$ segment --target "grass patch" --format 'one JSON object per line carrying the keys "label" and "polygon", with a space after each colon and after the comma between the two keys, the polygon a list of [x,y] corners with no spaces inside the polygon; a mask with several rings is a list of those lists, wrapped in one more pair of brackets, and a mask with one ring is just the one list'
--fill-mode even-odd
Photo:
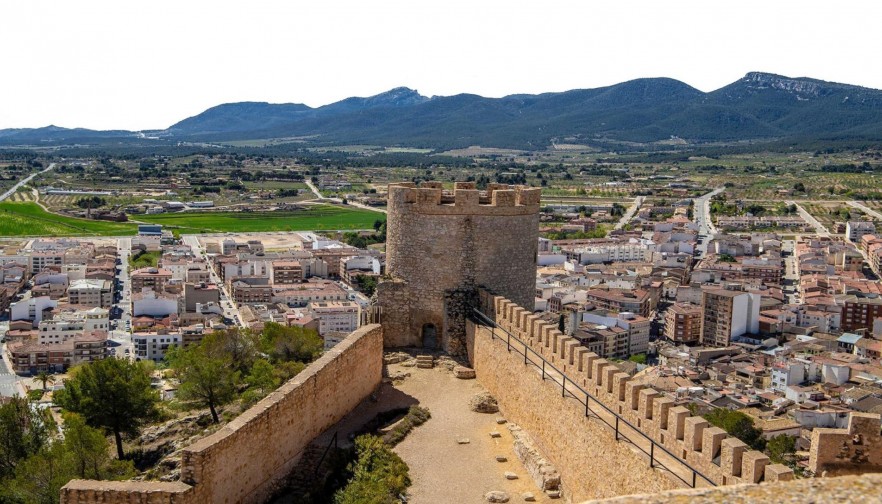
{"label": "grass patch", "polygon": [[0,203],[0,236],[118,236],[133,235],[136,230],[135,224],[109,222],[75,218],[51,213],[46,211],[36,203],[30,202],[17,202],[5,201]]}
{"label": "grass patch", "polygon": [[316,205],[302,210],[269,212],[190,212],[174,214],[162,214],[139,216],[139,220],[178,229],[185,233],[299,231],[365,229],[372,229],[375,221],[382,216],[376,212],[366,210],[329,205]]}
{"label": "grass patch", "polygon": [[147,267],[156,267],[163,252],[159,251],[142,251],[137,254],[129,256],[129,264],[133,270]]}
{"label": "grass patch", "polygon": [[394,446],[402,441],[412,429],[426,422],[431,416],[428,409],[413,404],[409,409],[407,415],[390,431],[383,436],[383,441],[390,446]]}

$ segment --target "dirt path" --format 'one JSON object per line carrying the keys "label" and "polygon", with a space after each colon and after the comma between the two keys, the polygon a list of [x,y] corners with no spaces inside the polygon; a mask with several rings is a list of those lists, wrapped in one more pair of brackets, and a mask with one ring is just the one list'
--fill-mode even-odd
{"label": "dirt path", "polygon": [[[496,418],[504,414],[483,414],[470,411],[467,404],[473,395],[484,390],[473,380],[459,380],[444,368],[427,369],[409,368],[396,364],[388,366],[390,374],[401,372],[412,375],[395,384],[395,389],[407,397],[417,400],[420,405],[429,409],[432,416],[430,420],[410,433],[395,449],[409,467],[413,484],[409,490],[409,503],[482,503],[487,492],[495,490],[505,491],[510,495],[512,503],[525,502],[521,494],[528,492],[533,494],[538,502],[552,502],[537,487],[515,455],[512,448],[513,439],[506,425],[497,425]],[[518,474],[517,480],[507,480],[503,474],[508,471]],[[506,456],[507,462],[497,462],[496,455]],[[502,435],[498,438],[491,438],[490,433],[496,431]],[[469,444],[459,444],[458,440],[468,438]]]}

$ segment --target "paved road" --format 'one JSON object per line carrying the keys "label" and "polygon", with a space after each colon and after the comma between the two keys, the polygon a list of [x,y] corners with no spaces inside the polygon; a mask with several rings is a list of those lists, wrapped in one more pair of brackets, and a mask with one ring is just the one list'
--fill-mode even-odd
{"label": "paved road", "polygon": [[[316,199],[324,201],[338,203],[342,204],[342,199],[338,198],[334,198],[324,197],[310,180],[306,178],[305,182],[309,188],[315,195]],[[388,213],[385,209],[378,208],[352,201],[347,200],[347,205],[350,206],[380,213]]]}
{"label": "paved road", "polygon": [[220,291],[220,303],[226,317],[233,319],[238,325],[244,326],[243,320],[237,307],[229,294],[226,286],[221,280],[215,269],[213,262],[205,255],[205,251],[200,243],[197,235],[182,235],[182,242],[191,247],[195,254],[199,256],[203,256],[206,261],[211,281],[217,285]]}
{"label": "paved road", "polygon": [[618,230],[625,226],[633,217],[636,212],[640,207],[644,200],[644,196],[638,196],[634,201],[634,202],[616,224],[613,229]]}
{"label": "paved road", "polygon": [[699,234],[706,237],[701,239],[701,243],[696,248],[700,251],[699,256],[702,257],[707,253],[707,248],[710,241],[714,238],[718,231],[712,221],[710,213],[710,202],[713,197],[722,192],[725,188],[721,187],[693,200],[693,218],[699,226]]}
{"label": "paved road", "polygon": [[13,195],[20,187],[30,182],[34,178],[38,175],[45,173],[55,168],[55,163],[51,163],[47,168],[39,172],[34,173],[23,179],[16,184],[10,189],[1,195],[0,196],[0,201],[2,201]]}
{"label": "paved road", "polygon": [[[126,329],[126,322],[131,322],[132,318],[131,289],[130,273],[128,269],[132,238],[124,237],[118,239],[117,244],[120,263],[117,267],[118,291],[120,295],[119,302],[115,305],[118,309],[120,314],[117,324],[117,328],[110,332],[112,356],[135,358],[131,332],[131,328]],[[128,354],[124,351],[128,349]]]}
{"label": "paved road", "polygon": [[785,202],[788,205],[795,205],[797,209],[800,216],[808,223],[814,227],[817,235],[826,237],[830,237],[830,232],[816,219],[809,213],[800,205],[794,201],[790,200]]}
{"label": "paved road", "polygon": [[882,220],[882,213],[879,212],[868,207],[862,203],[857,201],[848,201],[847,204],[868,214],[877,219]]}
{"label": "paved road", "polygon": [[[18,394],[16,383],[20,378],[12,373],[10,364],[7,360],[5,348],[5,344],[0,344],[0,396],[5,396],[10,397]],[[5,336],[8,326],[8,322],[2,322],[0,325],[0,336]]]}
{"label": "paved road", "polygon": [[786,253],[785,261],[784,284],[783,288],[786,296],[788,304],[799,304],[799,294],[798,290],[799,280],[799,274],[797,268],[796,256],[794,256],[796,240],[784,240],[782,243],[782,252]]}

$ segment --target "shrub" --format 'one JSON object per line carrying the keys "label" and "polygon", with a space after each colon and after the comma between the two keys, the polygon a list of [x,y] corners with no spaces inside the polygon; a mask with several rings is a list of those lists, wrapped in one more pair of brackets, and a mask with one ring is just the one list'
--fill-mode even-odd
{"label": "shrub", "polygon": [[339,504],[361,504],[365,503],[378,504],[395,503],[400,501],[399,496],[403,495],[407,488],[411,484],[406,463],[384,442],[380,438],[370,435],[366,435],[356,438],[356,460],[350,464],[349,468],[353,476],[347,485],[335,494],[334,503]]}

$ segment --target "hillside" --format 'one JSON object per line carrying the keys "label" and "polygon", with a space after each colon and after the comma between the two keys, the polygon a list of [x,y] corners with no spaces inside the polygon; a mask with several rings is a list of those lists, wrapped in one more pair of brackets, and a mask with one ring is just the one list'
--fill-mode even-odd
{"label": "hillside", "polygon": [[[664,78],[639,79],[601,88],[532,95],[513,95],[500,98],[486,98],[469,94],[430,98],[404,87],[366,98],[353,97],[315,109],[301,104],[273,104],[254,102],[223,104],[179,122],[162,131],[147,132],[147,136],[173,142],[220,142],[301,137],[316,145],[353,144],[398,145],[442,149],[475,145],[522,148],[545,148],[554,141],[599,144],[623,142],[653,143],[676,137],[694,143],[748,140],[875,138],[882,137],[882,91],[844,84],[754,72],[723,88],[705,93],[676,80]],[[130,142],[144,136],[136,132],[73,130],[51,127],[38,129],[0,130],[0,145]]]}

